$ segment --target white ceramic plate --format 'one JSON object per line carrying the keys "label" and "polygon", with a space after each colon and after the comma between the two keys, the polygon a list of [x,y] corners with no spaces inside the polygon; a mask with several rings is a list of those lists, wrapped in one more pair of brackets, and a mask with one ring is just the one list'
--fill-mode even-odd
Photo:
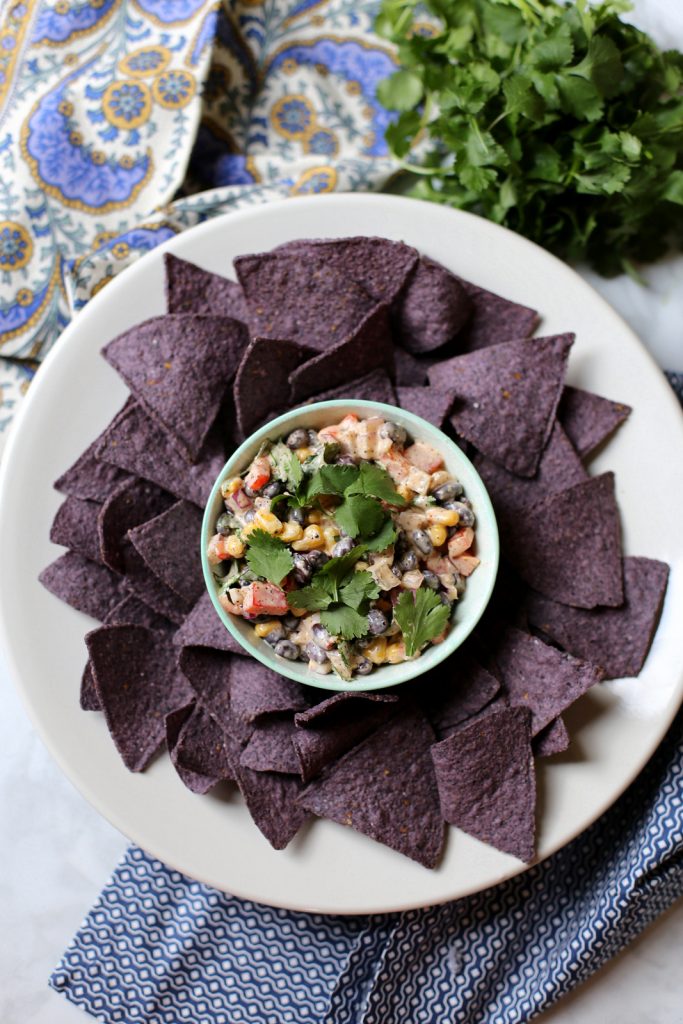
{"label": "white ceramic plate", "polygon": [[[98,354],[103,343],[138,321],[164,311],[162,254],[165,249],[216,272],[230,274],[233,256],[270,248],[291,238],[371,234],[403,239],[477,283],[541,310],[543,333],[574,330],[578,337],[570,360],[569,381],[634,406],[634,414],[595,461],[592,470],[615,469],[626,551],[669,561],[672,573],[662,621],[641,677],[604,684],[580,700],[565,717],[574,741],[566,754],[540,765],[539,858],[547,857],[583,830],[611,805],[651,755],[673,717],[683,694],[683,536],[679,524],[683,501],[683,417],[660,372],[631,331],[596,293],[566,266],[526,240],[477,217],[397,197],[353,194],[294,199],[250,209],[205,223],[145,256],[97,295],[64,334],[33,383],[10,437],[0,479],[0,613],[11,671],[37,729],[67,775],[94,806],[132,840],[173,867],[218,888],[267,904],[341,914],[386,912],[453,899],[486,888],[524,870],[522,863],[452,829],[442,866],[433,873],[342,826],[324,821],[311,822],[284,852],[274,852],[252,824],[239,796],[194,796],[181,785],[167,757],[158,759],[144,775],[129,774],[120,762],[101,716],[79,710],[78,691],[85,655],[83,636],[93,621],[57,601],[37,583],[38,572],[61,552],[47,540],[51,520],[62,499],[50,485],[107,423],[126,397],[123,383]],[[25,810],[39,816],[40,805]]]}

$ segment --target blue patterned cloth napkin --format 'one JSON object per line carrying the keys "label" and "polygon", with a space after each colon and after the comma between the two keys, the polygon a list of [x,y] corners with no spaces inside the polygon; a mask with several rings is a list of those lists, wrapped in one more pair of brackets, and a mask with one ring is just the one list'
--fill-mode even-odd
{"label": "blue patterned cloth napkin", "polygon": [[309,915],[261,906],[214,891],[173,871],[135,847],[129,849],[49,981],[54,989],[105,1024],[178,1024],[186,1019],[194,1024],[413,1024],[523,1024],[601,967],[683,893],[683,711],[644,771],[608,813],[557,855],[500,886],[448,905],[382,917],[348,917]]}
{"label": "blue patterned cloth napkin", "polygon": [[224,0],[103,0],[5,0],[0,6],[0,445],[38,365],[74,314],[117,273],[151,248],[203,220],[242,207],[292,195],[381,188],[395,168],[387,158],[384,132],[389,116],[375,98],[376,83],[394,69],[394,54],[371,31],[379,0]]}

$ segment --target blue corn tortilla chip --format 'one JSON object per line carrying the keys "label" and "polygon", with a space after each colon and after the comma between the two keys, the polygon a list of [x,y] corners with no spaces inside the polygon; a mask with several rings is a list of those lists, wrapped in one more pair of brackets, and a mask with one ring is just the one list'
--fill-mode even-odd
{"label": "blue corn tortilla chip", "polygon": [[312,260],[306,251],[292,254],[275,253],[244,256],[235,260],[235,268],[249,307],[249,321],[252,337],[286,339],[324,352],[351,334],[376,304],[376,300],[346,274],[321,261]]}
{"label": "blue corn tortilla chip", "polygon": [[299,761],[293,745],[293,737],[297,731],[291,714],[286,716],[264,716],[256,723],[249,739],[240,757],[240,765],[257,772],[275,772],[299,775]]}
{"label": "blue corn tortilla chip", "polygon": [[308,707],[309,703],[302,688],[298,683],[270,670],[254,659],[232,659],[230,676],[230,697],[233,713],[239,718],[247,722],[252,722],[261,716],[278,712],[296,712]]}
{"label": "blue corn tortilla chip", "polygon": [[394,351],[395,376],[397,385],[401,387],[415,388],[427,385],[427,373],[433,362],[425,360],[418,360],[399,345],[396,345]]}
{"label": "blue corn tortilla chip", "polygon": [[151,571],[142,557],[127,539],[122,548],[124,571],[122,582],[126,591],[147,605],[160,615],[165,617],[177,625],[182,624],[191,607],[191,603],[186,602]]}
{"label": "blue corn tortilla chip", "polygon": [[522,708],[500,708],[460,727],[448,737],[431,748],[442,812],[446,821],[485,843],[528,863],[534,858],[536,783],[530,739],[529,712]]}
{"label": "blue corn tortilla chip", "polygon": [[430,687],[431,679],[423,676],[423,683],[427,691],[427,700],[423,706],[439,739],[445,738],[464,722],[471,718],[492,702],[501,689],[497,679],[489,672],[467,651],[458,651],[455,656],[446,660],[433,674],[438,685]]}
{"label": "blue corn tortilla chip", "polygon": [[532,592],[527,599],[527,613],[530,624],[572,654],[601,666],[607,679],[638,675],[645,661],[655,633],[668,582],[669,568],[664,562],[642,557],[627,557],[623,559],[624,599],[622,607],[585,609],[569,607]]}
{"label": "blue corn tortilla chip", "polygon": [[453,388],[457,394],[449,421],[456,432],[469,441],[481,452],[517,475],[532,476],[535,472],[555,421],[555,414],[562,390],[567,358],[575,335],[564,334],[543,338],[507,342],[436,364],[427,373],[431,385],[442,389]]}
{"label": "blue corn tortilla chip", "polygon": [[292,739],[298,762],[298,769],[304,782],[308,782],[317,775],[328,765],[365,738],[394,712],[398,697],[393,694],[371,694],[346,691],[337,694],[306,710],[296,714],[294,720],[297,727]]}
{"label": "blue corn tortilla chip", "polygon": [[244,354],[237,371],[233,389],[239,438],[245,438],[270,417],[278,414],[288,408],[290,391],[289,376],[298,366],[313,354],[313,350],[297,343],[278,339],[256,337],[249,345]]}
{"label": "blue corn tortilla chip", "polygon": [[525,513],[518,521],[514,536],[514,544],[507,545],[506,554],[519,574],[533,589],[556,601],[581,608],[593,608],[599,605],[620,606],[624,599],[620,526],[614,491],[614,474],[609,472],[550,495]]}
{"label": "blue corn tortilla chip", "polygon": [[210,430],[218,415],[228,383],[235,374],[248,340],[247,328],[241,322],[222,317],[167,315],[153,318],[135,326],[108,343],[102,351],[105,358],[120,374],[136,399],[167,435],[173,446],[192,463],[198,461]]}
{"label": "blue corn tortilla chip", "polygon": [[348,377],[350,366],[354,375],[382,369],[393,375],[393,345],[389,317],[389,307],[385,304],[380,304],[371,311],[352,335],[333,347],[304,362],[289,374],[290,402],[297,402],[327,389],[343,385]]}
{"label": "blue corn tortilla chip", "polygon": [[566,751],[570,744],[569,734],[563,719],[559,716],[548,724],[534,739],[532,745],[533,752],[535,757],[548,757]]}
{"label": "blue corn tortilla chip", "polygon": [[396,715],[324,771],[321,777],[308,785],[300,800],[302,806],[317,816],[328,818],[350,827],[430,868],[435,867],[441,855],[445,834],[430,751],[435,735],[426,718],[418,710],[407,709]]}
{"label": "blue corn tortilla chip", "polygon": [[538,326],[540,319],[537,311],[506,299],[481,287],[461,278],[457,278],[470,299],[473,307],[469,321],[458,338],[458,347],[465,352],[470,352],[501,343],[530,337]]}
{"label": "blue corn tortilla chip", "polygon": [[107,615],[126,595],[124,581],[108,568],[77,553],[68,551],[43,570],[39,576],[39,580],[53,595],[78,610],[102,622]]}
{"label": "blue corn tortilla chip", "polygon": [[166,744],[173,764],[181,780],[192,792],[204,794],[219,782],[234,779],[235,772],[227,737],[216,722],[203,708],[193,701],[166,717]]}
{"label": "blue corn tortilla chip", "polygon": [[512,473],[485,455],[475,454],[472,461],[484,481],[493,505],[501,532],[509,536],[512,544],[517,522],[527,509],[532,507],[544,498],[588,479],[588,475],[581,461],[559,423],[556,421],[549,439],[544,449],[535,475],[531,477],[521,477]]}
{"label": "blue corn tortilla chip", "polygon": [[178,664],[198,701],[213,717],[226,733],[233,728],[233,718],[230,703],[230,676],[231,656],[227,653],[202,647],[183,647],[178,657]]}
{"label": "blue corn tortilla chip", "polygon": [[167,252],[164,256],[165,276],[165,291],[168,314],[194,314],[227,317],[247,323],[248,317],[247,305],[240,284],[205,270],[188,261],[179,258]]}
{"label": "blue corn tortilla chip", "polygon": [[417,354],[430,352],[441,347],[458,335],[472,314],[473,304],[461,282],[443,266],[425,257],[421,257],[411,276],[403,293],[396,305],[395,316],[401,343],[408,351]]}
{"label": "blue corn tortilla chip", "polygon": [[129,531],[128,537],[151,571],[168,587],[175,592],[190,609],[205,589],[199,556],[202,513],[196,506],[186,501],[179,501],[154,518]]}
{"label": "blue corn tortilla chip", "polygon": [[151,482],[132,476],[114,490],[100,508],[97,522],[98,542],[101,559],[108,567],[120,573],[124,572],[123,544],[128,531],[165,511],[174,503],[174,497]]}
{"label": "blue corn tortilla chip", "polygon": [[136,403],[128,408],[123,416],[113,422],[98,441],[96,452],[98,458],[124,469],[131,474],[149,480],[178,498],[188,500],[203,508],[207,501],[212,487],[225,461],[225,444],[218,429],[214,428],[209,435],[198,462],[191,465],[178,452],[167,436]]}
{"label": "blue corn tortilla chip", "polygon": [[246,651],[224,625],[214,607],[208,592],[204,591],[180,627],[174,635],[173,641],[179,647],[205,647],[244,656]]}
{"label": "blue corn tortilla chip", "polygon": [[440,428],[443,424],[453,404],[456,393],[452,390],[441,390],[434,387],[404,387],[398,386],[397,391],[398,402],[402,408],[424,419]]}
{"label": "blue corn tortilla chip", "polygon": [[558,409],[558,417],[577,452],[584,459],[588,459],[599,445],[607,439],[628,417],[632,410],[628,405],[610,400],[586,391],[565,385]]}
{"label": "blue corn tortilla chip", "polygon": [[345,277],[351,278],[378,302],[392,302],[407,284],[409,276],[418,263],[419,255],[415,249],[401,242],[396,242],[383,238],[366,236],[337,239],[308,239],[289,242],[277,248],[274,252],[308,256],[312,262],[332,268]]}
{"label": "blue corn tortilla chip", "polygon": [[284,849],[294,837],[309,816],[307,811],[298,803],[302,788],[302,784],[296,776],[270,772],[257,772],[239,763],[243,745],[231,737],[229,741],[233,762],[236,767],[236,779],[252,819],[264,836],[276,850]]}
{"label": "blue corn tortilla chip", "polygon": [[501,681],[505,698],[511,707],[526,707],[532,712],[531,732],[534,737],[592,686],[604,679],[604,674],[598,666],[562,652],[544,643],[538,638],[515,628],[508,628],[500,634],[490,653],[492,670]]}
{"label": "blue corn tortilla chip", "polygon": [[55,489],[67,495],[84,500],[103,502],[111,492],[130,476],[126,471],[103,461],[97,455],[97,451],[105,434],[114,427],[132,405],[132,401],[129,397],[125,404],[113,418],[103,433],[94,440],[70,468],[54,482]]}
{"label": "blue corn tortilla chip", "polygon": [[[174,625],[164,616],[159,615],[146,605],[133,596],[127,596],[114,607],[104,620],[104,624],[130,624],[141,625],[151,629],[157,629],[173,633]],[[80,696],[80,705],[83,710],[97,710],[101,709],[90,662],[85,666],[81,681]]]}
{"label": "blue corn tortilla chip", "polygon": [[98,516],[101,507],[99,503],[93,501],[80,499],[68,496],[57,511],[50,530],[50,540],[82,555],[91,560],[98,562],[102,562],[97,528]]}
{"label": "blue corn tortilla chip", "polygon": [[165,719],[168,714],[187,704],[192,697],[191,688],[175,664],[175,652],[169,637],[158,631],[135,625],[105,625],[87,634],[86,641],[97,692],[109,730],[123,761],[130,770],[135,772],[144,770],[165,740]]}
{"label": "blue corn tortilla chip", "polygon": [[365,376],[349,381],[345,384],[329,390],[318,393],[308,400],[317,402],[348,398],[374,401],[392,405],[397,405],[397,396],[393,385],[385,370],[375,370]]}

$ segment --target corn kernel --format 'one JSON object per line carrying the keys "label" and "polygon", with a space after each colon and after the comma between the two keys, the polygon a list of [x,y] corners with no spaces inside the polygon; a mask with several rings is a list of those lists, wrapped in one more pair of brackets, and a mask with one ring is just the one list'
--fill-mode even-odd
{"label": "corn kernel", "polygon": [[397,642],[388,645],[386,649],[386,661],[391,664],[396,664],[405,661],[405,648],[403,642]]}
{"label": "corn kernel", "polygon": [[335,526],[325,526],[323,529],[323,535],[327,546],[333,546],[338,540],[340,536],[340,531]]}
{"label": "corn kernel", "polygon": [[400,484],[396,489],[399,494],[407,501],[411,501],[414,497],[414,493],[411,488],[404,484]]}
{"label": "corn kernel", "polygon": [[430,526],[426,531],[432,543],[435,548],[441,547],[447,539],[448,535],[446,527],[438,523]]}
{"label": "corn kernel", "polygon": [[255,520],[251,520],[253,521],[243,526],[240,531],[240,535],[242,539],[247,538],[254,530],[258,528]]}
{"label": "corn kernel", "polygon": [[457,511],[436,506],[433,506],[426,510],[426,515],[430,523],[440,524],[446,526],[454,526],[458,524],[459,520],[459,514]]}
{"label": "corn kernel", "polygon": [[226,539],[224,547],[227,553],[233,558],[239,558],[244,555],[245,545],[241,539],[237,535],[232,535]]}
{"label": "corn kernel", "polygon": [[430,479],[430,491],[433,491],[443,484],[449,482],[451,478],[449,473],[445,470],[439,470],[431,474]]}
{"label": "corn kernel", "polygon": [[364,650],[364,654],[372,663],[377,665],[381,664],[385,661],[387,648],[387,641],[385,637],[379,636],[370,643]]}
{"label": "corn kernel", "polygon": [[253,529],[262,529],[273,535],[278,534],[282,531],[283,524],[273,513],[263,510],[256,512],[253,521]]}
{"label": "corn kernel", "polygon": [[308,524],[320,524],[322,521],[322,513],[318,510],[313,510],[308,513],[306,518]]}
{"label": "corn kernel", "polygon": [[312,525],[306,527],[300,540],[293,542],[292,549],[298,552],[305,552],[320,548],[324,546],[324,539],[322,531],[317,525]]}
{"label": "corn kernel", "polygon": [[295,454],[298,460],[302,463],[311,456],[315,454],[314,448],[309,447],[302,447],[295,450]]}
{"label": "corn kernel", "polygon": [[286,543],[290,543],[294,541],[300,540],[303,535],[303,528],[297,523],[293,521],[288,521],[283,526],[278,538]]}
{"label": "corn kernel", "polygon": [[280,626],[280,621],[277,619],[272,619],[254,626],[254,633],[260,638],[265,638],[271,632]]}

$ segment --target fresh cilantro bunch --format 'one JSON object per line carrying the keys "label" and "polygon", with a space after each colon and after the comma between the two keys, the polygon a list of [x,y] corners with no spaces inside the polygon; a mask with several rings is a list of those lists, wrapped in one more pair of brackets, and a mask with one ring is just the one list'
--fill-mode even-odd
{"label": "fresh cilantro bunch", "polygon": [[[648,36],[618,17],[631,8],[625,0],[608,0],[591,7],[583,0],[564,4],[553,0],[383,0],[376,30],[396,44],[402,69],[379,84],[378,97],[385,106],[401,113],[385,135],[392,153],[422,177],[414,189],[414,195],[483,215],[534,240],[570,261],[587,260],[602,274],[611,275],[662,255],[671,247],[683,248],[683,55],[675,51],[661,52]],[[427,153],[424,167],[405,160],[422,132],[426,135]]]}
{"label": "fresh cilantro bunch", "polygon": [[437,593],[429,588],[423,587],[414,592],[405,590],[400,596],[394,610],[394,616],[403,634],[406,656],[411,657],[419,652],[425,644],[442,633],[450,617],[450,607],[442,603]]}

